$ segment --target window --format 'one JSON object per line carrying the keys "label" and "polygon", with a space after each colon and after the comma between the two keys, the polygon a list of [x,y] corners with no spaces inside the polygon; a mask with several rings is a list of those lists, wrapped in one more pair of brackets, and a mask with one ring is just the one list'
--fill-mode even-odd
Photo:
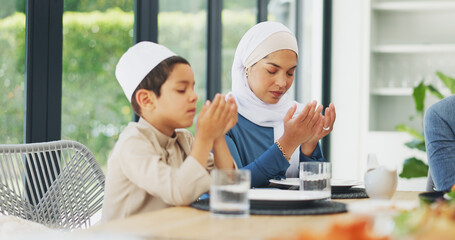
{"label": "window", "polygon": [[134,17],[132,0],[101,1],[74,1],[65,0],[63,21],[62,108],[62,139],[69,139],[79,141],[88,147],[94,154],[97,160],[104,167],[109,154],[123,129],[131,120],[132,112],[129,101],[125,97],[123,92],[115,77],[115,67],[120,57],[133,43],[133,31]]}
{"label": "window", "polygon": [[[163,44],[178,55],[182,56],[189,61],[193,70],[195,79],[195,90],[198,96],[197,107],[198,112],[201,108],[206,98],[205,86],[206,62],[206,49],[207,21],[206,0],[194,0],[190,1],[172,0],[159,0],[158,30],[158,43]],[[194,133],[196,123],[196,119],[188,130]]]}
{"label": "window", "polygon": [[23,142],[24,96],[25,38],[25,26],[26,18],[23,12],[17,10],[21,7],[19,3],[21,1],[0,0],[0,35],[0,105],[2,106],[0,112],[0,143],[18,144]]}
{"label": "window", "polygon": [[222,85],[222,92],[226,93],[231,91],[232,80],[231,73],[232,64],[234,59],[235,51],[240,40],[247,30],[256,24],[257,19],[257,6],[256,1],[233,0],[231,1],[224,1],[224,4],[222,14],[222,69],[221,77]]}

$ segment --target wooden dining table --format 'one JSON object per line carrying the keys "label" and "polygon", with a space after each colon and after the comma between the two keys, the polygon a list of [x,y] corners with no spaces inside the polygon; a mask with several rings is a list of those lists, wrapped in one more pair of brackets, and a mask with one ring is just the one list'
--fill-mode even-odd
{"label": "wooden dining table", "polygon": [[[320,215],[283,216],[269,215],[251,215],[247,218],[230,218],[226,219],[212,218],[209,211],[200,210],[187,206],[178,206],[155,211],[138,214],[124,219],[107,222],[96,225],[87,230],[96,233],[120,233],[126,236],[133,236],[142,239],[286,239],[294,237],[300,232],[305,230],[318,231],[323,231],[330,227],[334,222],[341,222],[360,216],[350,212],[334,214]],[[418,196],[419,192],[407,191],[398,191],[394,195],[391,201],[414,201],[418,202]],[[343,199],[334,201],[350,204],[359,201],[372,201],[369,199]]]}

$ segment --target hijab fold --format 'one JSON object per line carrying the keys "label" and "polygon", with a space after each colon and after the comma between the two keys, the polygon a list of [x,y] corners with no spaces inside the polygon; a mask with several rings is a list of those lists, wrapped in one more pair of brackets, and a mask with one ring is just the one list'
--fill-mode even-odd
{"label": "hijab fold", "polygon": [[[279,50],[291,50],[298,54],[298,50],[296,38],[293,34],[287,27],[280,23],[274,22],[263,22],[254,26],[249,30],[245,34],[240,41],[236,50],[232,70],[232,94],[236,99],[238,106],[238,113],[250,121],[260,126],[273,128],[275,141],[283,135],[284,131],[283,118],[293,104],[297,104],[297,110],[294,116],[303,110],[303,105],[292,100],[288,93],[284,94],[278,102],[274,104],[269,104],[262,101],[253,93],[248,84],[245,70],[265,57],[269,54]],[[286,172],[286,177],[298,177],[299,154],[300,148],[299,146],[292,155],[290,162],[291,165]]]}

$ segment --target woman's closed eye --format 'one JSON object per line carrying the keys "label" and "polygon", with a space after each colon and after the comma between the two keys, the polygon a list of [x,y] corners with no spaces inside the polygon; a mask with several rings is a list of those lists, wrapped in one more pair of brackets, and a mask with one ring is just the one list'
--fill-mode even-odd
{"label": "woman's closed eye", "polygon": [[182,94],[186,92],[186,89],[178,89],[176,90],[177,92]]}
{"label": "woman's closed eye", "polygon": [[277,71],[276,70],[272,70],[266,69],[269,74],[273,74],[272,75],[277,73]]}

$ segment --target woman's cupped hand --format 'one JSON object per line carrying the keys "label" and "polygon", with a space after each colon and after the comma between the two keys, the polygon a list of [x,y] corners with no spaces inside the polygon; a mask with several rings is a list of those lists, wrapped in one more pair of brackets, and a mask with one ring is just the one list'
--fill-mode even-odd
{"label": "woman's cupped hand", "polygon": [[284,118],[284,131],[283,135],[279,140],[281,144],[289,145],[291,153],[297,146],[302,145],[311,146],[312,149],[317,146],[318,141],[327,135],[332,131],[336,115],[334,104],[332,102],[325,110],[325,115],[322,115],[323,105],[318,105],[317,101],[309,102],[300,113],[293,117],[296,111],[297,106],[294,104],[287,113]]}

